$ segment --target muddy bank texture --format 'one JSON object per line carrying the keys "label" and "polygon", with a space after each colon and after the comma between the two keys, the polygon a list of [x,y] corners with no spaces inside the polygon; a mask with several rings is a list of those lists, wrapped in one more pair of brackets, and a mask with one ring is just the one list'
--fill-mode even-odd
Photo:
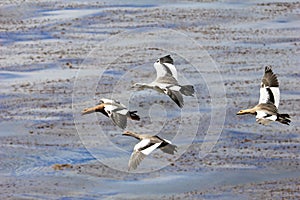
{"label": "muddy bank texture", "polygon": [[[299,87],[300,3],[295,1],[261,3],[252,1],[242,3],[207,1],[200,3],[189,1],[173,4],[140,2],[139,4],[118,2],[46,1],[5,1],[0,2],[0,77],[1,87],[0,106],[0,199],[60,199],[66,197],[74,199],[123,199],[144,197],[143,189],[147,190],[147,199],[179,199],[183,198],[216,199],[300,199],[299,153],[300,149]],[[169,164],[164,168],[145,173],[130,173],[113,169],[99,161],[88,151],[75,127],[72,99],[74,82],[81,83],[83,91],[90,89],[91,76],[76,78],[79,70],[87,60],[104,61],[91,68],[109,68],[100,80],[91,103],[95,103],[97,98],[110,94],[114,85],[119,84],[114,78],[126,73],[130,69],[135,80],[140,81],[150,80],[154,72],[152,64],[160,54],[168,53],[168,46],[164,50],[160,49],[151,48],[147,48],[139,43],[129,50],[126,41],[104,53],[106,59],[101,59],[91,52],[99,47],[99,43],[126,31],[132,31],[137,28],[163,28],[178,31],[193,40],[206,50],[218,67],[222,80],[210,80],[211,84],[221,82],[226,91],[225,120],[220,137],[209,153],[204,157],[198,156],[211,118],[211,96],[203,81],[197,86],[199,109],[201,113],[199,128],[191,145],[183,139],[176,144],[182,149],[189,147],[179,158],[165,157],[157,152],[152,158],[169,160]],[[265,65],[271,65],[280,82],[281,93],[280,112],[290,114],[292,121],[290,126],[274,123],[269,126],[256,125],[254,116],[235,116],[236,111],[256,104],[258,100],[260,79]],[[79,121],[79,126],[104,126],[108,138],[118,147],[128,151],[115,162],[127,162],[132,148],[136,141],[120,137],[121,130],[115,127],[103,116],[97,114],[97,121]],[[167,109],[176,109],[169,100],[153,92],[154,98],[150,98],[141,96],[138,104],[133,104],[138,108],[144,108],[154,103],[158,106],[151,111],[156,118],[149,124],[150,118],[143,112],[144,119],[136,125],[128,124],[135,129],[154,128],[160,125],[159,116],[155,111],[161,109],[160,104],[165,103]],[[185,68],[189,64],[175,52],[169,52],[175,54],[174,58],[185,77],[193,77],[194,73]],[[120,98],[127,98],[125,91],[131,87],[132,79],[121,79],[122,81],[116,92]],[[172,140],[174,129],[178,128],[175,122],[165,128],[165,135]],[[192,126],[194,110],[189,110],[185,126]],[[115,152],[97,147],[95,151],[109,157]],[[195,57],[201,57],[197,53],[197,49],[190,47],[185,50]],[[171,119],[181,121],[177,113],[170,113]],[[141,73],[134,73],[135,66],[143,66]],[[187,105],[194,101],[190,98],[185,98]],[[186,137],[194,134],[187,128]],[[127,53],[119,55],[120,50]],[[113,63],[105,62],[112,59]]]}

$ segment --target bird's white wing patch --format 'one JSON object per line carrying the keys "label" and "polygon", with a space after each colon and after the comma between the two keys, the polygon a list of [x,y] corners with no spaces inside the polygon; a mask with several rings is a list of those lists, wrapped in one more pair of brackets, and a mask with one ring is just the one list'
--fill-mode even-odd
{"label": "bird's white wing patch", "polygon": [[149,140],[151,139],[145,139],[141,140],[138,144],[135,145],[134,149],[135,151],[139,151],[146,155],[148,155],[159,146],[162,142],[158,143],[156,143],[142,150],[139,150],[149,145],[151,141]]}
{"label": "bird's white wing patch", "polygon": [[168,88],[172,90],[175,91],[180,91],[181,87],[177,85],[175,85]]}
{"label": "bird's white wing patch", "polygon": [[169,63],[164,63],[169,69],[172,73],[172,75],[178,82],[178,76],[177,71],[174,65]]}
{"label": "bird's white wing patch", "polygon": [[141,151],[143,154],[148,155],[158,147],[162,142],[158,143],[156,143],[152,145]]}
{"label": "bird's white wing patch", "polygon": [[149,144],[150,143],[150,139],[144,139],[142,140],[138,143],[135,145],[134,150],[137,151],[141,148],[142,148]]}
{"label": "bird's white wing patch", "polygon": [[111,114],[113,111],[114,110],[118,108],[117,106],[113,105],[105,105],[104,109],[106,113],[110,116],[111,116]]}
{"label": "bird's white wing patch", "polygon": [[164,67],[163,65],[162,67],[162,64],[155,62],[154,65],[154,67],[157,73],[157,79],[161,77],[164,77],[167,73],[167,72]]}
{"label": "bird's white wing patch", "polygon": [[[259,104],[264,103],[268,103],[268,102],[270,99],[271,98],[268,91],[267,90],[268,87],[264,87],[260,88],[260,93]],[[274,100],[274,104],[278,109],[280,98],[280,91],[278,87],[271,87],[268,89],[270,89],[273,95]]]}
{"label": "bird's white wing patch", "polygon": [[268,114],[263,111],[256,111],[257,115],[256,113],[256,117],[257,119],[264,118],[266,116],[268,116],[266,115]]}
{"label": "bird's white wing patch", "polygon": [[116,111],[114,110],[112,111],[122,115],[127,115],[128,111],[127,109],[117,109]]}
{"label": "bird's white wing patch", "polygon": [[265,87],[261,87],[263,88],[260,88],[260,93],[259,104],[263,103],[267,103],[267,102],[269,98],[269,94],[266,88]]}
{"label": "bird's white wing patch", "polygon": [[122,107],[126,108],[126,106],[122,104],[118,101],[113,99],[109,99],[103,98],[99,100],[106,104],[113,105],[118,107]]}
{"label": "bird's white wing patch", "polygon": [[155,62],[154,65],[154,69],[155,67],[157,74],[157,78],[155,79],[158,79],[162,77],[164,77],[168,75],[172,77],[177,81],[178,81],[178,78],[177,71],[174,65],[169,63],[165,63],[161,64],[162,63]]}
{"label": "bird's white wing patch", "polygon": [[274,121],[276,121],[277,117],[278,116],[274,115],[268,116],[267,113],[266,113],[262,111],[257,111],[257,113],[256,118],[259,119],[263,118],[266,119]]}
{"label": "bird's white wing patch", "polygon": [[271,115],[271,116],[264,118],[266,119],[274,121],[276,121],[277,117],[276,115]]}
{"label": "bird's white wing patch", "polygon": [[113,104],[114,103],[118,103],[120,102],[110,99],[103,98],[99,100],[103,101],[103,103]]}
{"label": "bird's white wing patch", "polygon": [[273,94],[274,98],[274,104],[277,108],[278,110],[280,99],[280,91],[278,87],[270,87],[271,90]]}
{"label": "bird's white wing patch", "polygon": [[163,139],[164,141],[170,144],[172,144],[172,142],[166,139]]}

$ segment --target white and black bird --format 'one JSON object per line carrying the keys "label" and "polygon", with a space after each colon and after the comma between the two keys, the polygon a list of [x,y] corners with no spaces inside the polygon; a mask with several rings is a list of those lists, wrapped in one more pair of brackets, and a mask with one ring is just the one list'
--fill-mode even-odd
{"label": "white and black bird", "polygon": [[114,124],[123,129],[125,129],[127,125],[127,118],[131,118],[130,119],[139,121],[140,117],[135,113],[138,111],[129,111],[126,107],[126,106],[122,104],[118,101],[110,99],[107,99],[103,98],[102,100],[101,98],[99,104],[93,107],[84,109],[82,112],[82,116],[83,115],[95,112],[100,112],[111,119],[112,120]]}
{"label": "white and black bird", "polygon": [[122,134],[124,135],[133,137],[139,140],[140,140],[140,142],[136,144],[129,160],[128,166],[128,170],[136,169],[143,159],[153,151],[158,148],[164,152],[173,155],[177,150],[177,146],[172,144],[171,142],[165,139],[163,139],[158,136],[157,135],[153,136],[146,134],[140,134],[130,131],[126,131]]}
{"label": "white and black bird", "polygon": [[272,68],[270,66],[266,66],[264,75],[262,79],[260,91],[260,96],[258,105],[254,106],[254,107],[249,109],[241,110],[237,113],[237,115],[241,115],[248,114],[256,115],[256,121],[260,124],[267,125],[274,120],[287,125],[291,122],[290,117],[288,114],[280,114],[278,113],[278,109],[280,97],[280,93],[278,80],[276,75],[272,72]]}
{"label": "white and black bird", "polygon": [[168,55],[158,59],[154,64],[154,67],[156,71],[157,75],[156,80],[148,84],[146,83],[136,83],[135,82],[134,87],[139,87],[137,88],[142,89],[149,88],[158,91],[159,93],[163,93],[167,95],[181,108],[183,107],[184,103],[182,94],[186,96],[193,96],[194,94],[194,87],[191,85],[179,85],[178,80],[177,71],[174,65],[173,60],[170,55]]}

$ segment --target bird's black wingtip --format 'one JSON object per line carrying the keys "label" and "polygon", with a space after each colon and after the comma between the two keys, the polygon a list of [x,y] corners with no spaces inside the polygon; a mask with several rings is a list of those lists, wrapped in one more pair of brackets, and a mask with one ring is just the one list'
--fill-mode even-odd
{"label": "bird's black wingtip", "polygon": [[270,72],[272,72],[272,67],[270,66],[266,66],[265,69],[265,73]]}
{"label": "bird's black wingtip", "polygon": [[140,121],[140,116],[136,114],[138,112],[136,111],[129,111],[130,118],[133,120]]}
{"label": "bird's black wingtip", "polygon": [[171,55],[167,55],[163,57],[162,57],[159,59],[160,63],[167,63],[174,64],[173,59],[172,60]]}

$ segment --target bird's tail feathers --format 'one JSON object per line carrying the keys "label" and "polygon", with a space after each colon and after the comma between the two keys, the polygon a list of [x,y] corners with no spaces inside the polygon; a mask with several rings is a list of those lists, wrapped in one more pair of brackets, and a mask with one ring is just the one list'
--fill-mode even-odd
{"label": "bird's tail feathers", "polygon": [[185,86],[181,86],[180,91],[183,95],[188,96],[193,96],[195,91],[193,86],[191,85],[183,85]]}
{"label": "bird's tail feathers", "polygon": [[287,114],[277,114],[277,118],[276,121],[280,121],[279,122],[284,124],[289,125],[290,121],[291,123],[290,116]]}
{"label": "bird's tail feathers", "polygon": [[174,155],[175,152],[177,152],[177,146],[172,144],[168,144],[164,146],[159,149],[161,150],[165,153],[167,153],[173,155]]}
{"label": "bird's tail feathers", "polygon": [[129,111],[130,117],[133,121],[134,120],[139,121],[140,119],[140,118],[137,114],[136,115],[137,111]]}

